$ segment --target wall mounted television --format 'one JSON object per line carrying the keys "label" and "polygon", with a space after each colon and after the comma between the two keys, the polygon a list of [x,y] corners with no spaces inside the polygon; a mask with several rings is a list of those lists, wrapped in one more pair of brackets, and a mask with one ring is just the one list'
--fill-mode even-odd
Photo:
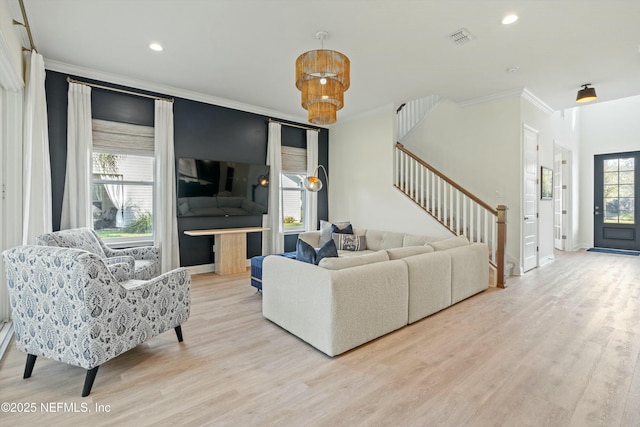
{"label": "wall mounted television", "polygon": [[215,160],[187,158],[177,158],[177,179],[178,217],[213,216],[221,216],[226,217],[244,215],[261,215],[267,213],[268,203],[268,194],[269,166],[264,165]]}

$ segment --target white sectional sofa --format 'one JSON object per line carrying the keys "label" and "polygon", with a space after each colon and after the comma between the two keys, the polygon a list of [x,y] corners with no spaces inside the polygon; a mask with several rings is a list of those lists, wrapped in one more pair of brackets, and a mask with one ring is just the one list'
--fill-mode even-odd
{"label": "white sectional sofa", "polygon": [[[486,289],[489,283],[489,255],[487,245],[478,243],[469,244],[465,237],[441,238],[383,231],[354,229],[354,234],[366,236],[366,250],[356,252],[339,251],[339,258],[324,258],[316,265],[278,256],[269,256],[264,259],[262,272],[263,300],[263,316],[330,356],[337,355],[421,319]],[[320,246],[320,232],[301,233],[300,238],[316,248]]]}

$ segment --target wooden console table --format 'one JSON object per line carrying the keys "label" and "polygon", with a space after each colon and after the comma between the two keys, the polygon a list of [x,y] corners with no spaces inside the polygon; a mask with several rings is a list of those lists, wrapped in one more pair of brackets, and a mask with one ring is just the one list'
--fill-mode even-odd
{"label": "wooden console table", "polygon": [[191,236],[216,236],[215,241],[215,273],[222,275],[241,273],[246,271],[246,233],[267,231],[271,228],[259,227],[247,227],[245,228],[211,229],[205,230],[185,230],[183,234]]}

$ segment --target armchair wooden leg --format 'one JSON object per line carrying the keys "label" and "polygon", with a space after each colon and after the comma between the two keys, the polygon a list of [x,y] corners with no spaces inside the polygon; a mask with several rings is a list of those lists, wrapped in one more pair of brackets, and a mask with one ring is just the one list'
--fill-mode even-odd
{"label": "armchair wooden leg", "polygon": [[97,366],[93,368],[88,370],[87,371],[83,388],[82,393],[82,397],[85,397],[89,395],[91,391],[93,383],[95,379],[99,366]]}
{"label": "armchair wooden leg", "polygon": [[23,378],[25,379],[30,377],[32,373],[36,360],[37,356],[36,355],[28,354],[24,373]]}
{"label": "armchair wooden leg", "polygon": [[181,329],[181,326],[177,326],[176,328],[175,326],[175,331],[179,342],[183,342],[183,337]]}

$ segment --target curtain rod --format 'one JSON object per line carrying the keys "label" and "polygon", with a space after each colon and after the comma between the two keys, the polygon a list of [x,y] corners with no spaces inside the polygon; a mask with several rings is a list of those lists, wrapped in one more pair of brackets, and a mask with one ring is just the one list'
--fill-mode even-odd
{"label": "curtain rod", "polygon": [[300,125],[287,123],[283,122],[273,119],[269,119],[268,122],[271,123],[277,123],[286,126],[297,128],[319,132],[321,131],[321,128],[314,128]]}
{"label": "curtain rod", "polygon": [[37,52],[33,39],[30,26],[28,20],[26,12],[24,5],[23,0],[19,0],[19,4],[24,22],[20,22],[14,19],[12,21],[13,25],[18,25],[23,26],[26,30],[28,37],[31,49],[23,48],[23,50],[30,51],[32,50]]}
{"label": "curtain rod", "polygon": [[75,83],[85,85],[96,88],[108,90],[116,92],[128,94],[137,96],[159,100],[167,101],[173,103],[175,99],[171,98],[166,98],[150,95],[145,94],[137,92],[120,89],[115,88],[101,85],[77,80],[67,77],[67,82],[71,83]]}

